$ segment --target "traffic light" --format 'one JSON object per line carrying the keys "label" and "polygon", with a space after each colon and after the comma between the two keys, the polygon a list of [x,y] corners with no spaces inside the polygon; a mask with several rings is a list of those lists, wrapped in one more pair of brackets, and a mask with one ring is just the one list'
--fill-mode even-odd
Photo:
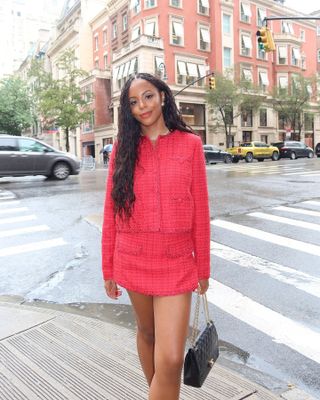
{"label": "traffic light", "polygon": [[259,49],[268,52],[275,50],[275,46],[272,34],[268,27],[260,27],[256,34],[258,37],[258,45]]}
{"label": "traffic light", "polygon": [[216,86],[215,77],[211,76],[209,79],[209,89],[212,90],[216,89]]}

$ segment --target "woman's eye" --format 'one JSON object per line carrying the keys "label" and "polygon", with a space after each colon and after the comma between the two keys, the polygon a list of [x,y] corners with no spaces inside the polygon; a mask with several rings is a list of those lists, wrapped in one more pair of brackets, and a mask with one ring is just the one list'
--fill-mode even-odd
{"label": "woman's eye", "polygon": [[136,103],[136,101],[131,101],[130,104],[130,106],[134,106]]}
{"label": "woman's eye", "polygon": [[147,99],[151,99],[153,96],[153,94],[150,94],[146,95],[146,97]]}

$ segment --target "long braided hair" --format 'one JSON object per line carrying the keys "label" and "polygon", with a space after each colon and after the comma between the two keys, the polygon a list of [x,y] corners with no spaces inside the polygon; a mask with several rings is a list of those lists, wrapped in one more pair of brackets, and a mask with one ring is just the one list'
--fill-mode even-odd
{"label": "long braided hair", "polygon": [[141,138],[141,130],[139,122],[132,116],[129,99],[129,90],[132,83],[135,79],[142,79],[149,82],[158,89],[159,93],[164,92],[164,104],[162,108],[165,124],[170,131],[178,130],[190,133],[194,133],[190,127],[184,122],[175,102],[173,95],[167,84],[158,78],[148,73],[138,73],[127,80],[122,90],[120,98],[120,106],[118,122],[119,129],[117,137],[116,152],[114,162],[113,184],[112,197],[114,204],[114,213],[119,215],[123,219],[130,219],[135,201],[134,186],[134,172],[136,164],[138,160],[138,149]]}

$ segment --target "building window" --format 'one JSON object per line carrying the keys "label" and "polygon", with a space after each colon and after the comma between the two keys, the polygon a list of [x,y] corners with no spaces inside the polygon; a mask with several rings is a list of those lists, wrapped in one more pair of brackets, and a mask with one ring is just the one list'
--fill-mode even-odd
{"label": "building window", "polygon": [[117,38],[117,23],[116,21],[112,23],[112,37],[113,39]]}
{"label": "building window", "polygon": [[138,14],[141,10],[141,0],[131,0],[131,2],[130,6],[134,14]]}
{"label": "building window", "polygon": [[251,13],[251,9],[249,4],[240,2],[240,20],[243,22],[249,23],[252,14]]}
{"label": "building window", "polygon": [[284,94],[287,93],[288,87],[288,77],[286,76],[281,76],[280,75],[278,84],[279,92],[280,94]]}
{"label": "building window", "polygon": [[264,9],[258,8],[257,11],[257,25],[260,27],[264,26],[264,18],[266,18],[266,10]]}
{"label": "building window", "polygon": [[146,9],[156,7],[156,0],[145,0],[145,7]]}
{"label": "building window", "polygon": [[202,50],[209,51],[210,49],[210,33],[209,28],[201,26],[200,25],[199,34],[199,39],[200,37],[199,44],[199,48]]}
{"label": "building window", "polygon": [[[188,62],[182,61],[178,60],[180,61],[177,61],[177,83],[180,84],[186,85],[191,83],[200,77],[205,76],[206,74],[206,69],[205,65]],[[200,80],[195,84],[200,87],[204,85],[204,80]]]}
{"label": "building window", "polygon": [[123,85],[131,74],[136,74],[138,70],[138,62],[137,58],[134,58],[124,63],[119,66],[114,68],[113,73],[113,77],[117,86],[118,89],[121,89]]}
{"label": "building window", "polygon": [[282,33],[285,33],[294,35],[294,31],[293,27],[291,23],[286,21],[282,21]]}
{"label": "building window", "polygon": [[209,0],[198,0],[198,12],[202,14],[208,15],[209,13]]}
{"label": "building window", "polygon": [[320,36],[320,25],[317,25],[317,36]]}
{"label": "building window", "polygon": [[128,27],[128,17],[127,13],[126,13],[122,15],[122,30],[123,32],[127,31]]}
{"label": "building window", "polygon": [[267,56],[266,52],[262,49],[261,50],[258,46],[257,49],[257,58],[261,60],[267,60]]}
{"label": "building window", "polygon": [[99,59],[95,59],[94,65],[95,69],[99,69]]}
{"label": "building window", "polygon": [[103,31],[103,45],[106,46],[107,44],[107,31],[105,28]]}
{"label": "building window", "polygon": [[99,46],[98,40],[98,36],[97,34],[94,38],[94,41],[95,51],[97,51]]}
{"label": "building window", "polygon": [[278,64],[283,64],[281,65],[287,64],[287,47],[283,46],[279,46],[278,49]]}
{"label": "building window", "polygon": [[251,55],[252,45],[251,37],[247,35],[243,34],[241,36],[241,55],[245,56],[249,56]]}
{"label": "building window", "polygon": [[179,45],[183,45],[183,39],[184,35],[183,32],[183,22],[178,20],[172,20],[171,27],[172,32],[171,35],[171,44]]}
{"label": "building window", "polygon": [[182,6],[182,1],[180,0],[170,0],[170,4],[171,6],[181,8]]}
{"label": "building window", "polygon": [[156,55],[154,65],[155,75],[162,79],[165,77],[166,73],[166,68],[164,63],[164,59],[161,57],[157,57]]}
{"label": "building window", "polygon": [[259,71],[259,85],[260,89],[264,92],[266,91],[269,84],[268,76],[266,71]]}
{"label": "building window", "polygon": [[141,33],[141,30],[140,25],[137,25],[132,28],[131,40],[133,41],[137,39],[137,37],[138,39]]}
{"label": "building window", "polygon": [[223,64],[224,68],[231,68],[232,64],[231,53],[232,55],[231,51],[232,49],[228,47],[224,47],[223,50]]}
{"label": "building window", "polygon": [[300,29],[300,37],[301,41],[305,42],[305,30]]}
{"label": "building window", "polygon": [[314,129],[314,114],[310,113],[305,113],[304,116],[304,130],[307,131],[313,131]]}
{"label": "building window", "polygon": [[305,55],[301,55],[301,68],[304,70],[306,70],[306,57]]}
{"label": "building window", "polygon": [[260,138],[261,142],[266,143],[264,144],[268,144],[268,135],[260,135]]}
{"label": "building window", "polygon": [[105,53],[103,57],[104,61],[104,69],[107,69],[108,67],[108,55],[106,54]]}
{"label": "building window", "polygon": [[299,64],[299,60],[301,59],[300,50],[297,48],[292,48],[291,60],[291,64],[294,66],[298,66]]}
{"label": "building window", "polygon": [[154,20],[146,20],[145,25],[145,29],[144,31],[145,35],[152,36],[156,36],[156,21]]}
{"label": "building window", "polygon": [[180,102],[179,107],[180,111],[182,115],[183,119],[188,125],[192,125],[201,126],[205,125],[205,121],[204,117],[205,113],[205,107],[203,104],[181,103]]}
{"label": "building window", "polygon": [[225,14],[223,14],[223,33],[226,34],[231,34],[231,15]]}
{"label": "building window", "polygon": [[253,114],[252,110],[241,110],[241,126],[244,127],[252,127],[253,125]]}
{"label": "building window", "polygon": [[242,79],[249,82],[253,82],[253,78],[251,69],[243,68],[242,71]]}
{"label": "building window", "polygon": [[[265,127],[269,126],[267,124],[267,109],[265,108],[261,108],[259,111],[259,126],[261,127]],[[266,142],[267,144],[267,141]]]}

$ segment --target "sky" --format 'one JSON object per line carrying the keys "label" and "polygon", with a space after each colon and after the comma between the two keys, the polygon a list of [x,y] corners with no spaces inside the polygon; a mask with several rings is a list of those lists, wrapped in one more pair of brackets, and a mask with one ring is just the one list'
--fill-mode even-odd
{"label": "sky", "polygon": [[305,13],[309,13],[313,11],[317,11],[320,10],[320,4],[319,0],[304,0],[306,1],[298,0],[285,0],[285,5],[300,12]]}

